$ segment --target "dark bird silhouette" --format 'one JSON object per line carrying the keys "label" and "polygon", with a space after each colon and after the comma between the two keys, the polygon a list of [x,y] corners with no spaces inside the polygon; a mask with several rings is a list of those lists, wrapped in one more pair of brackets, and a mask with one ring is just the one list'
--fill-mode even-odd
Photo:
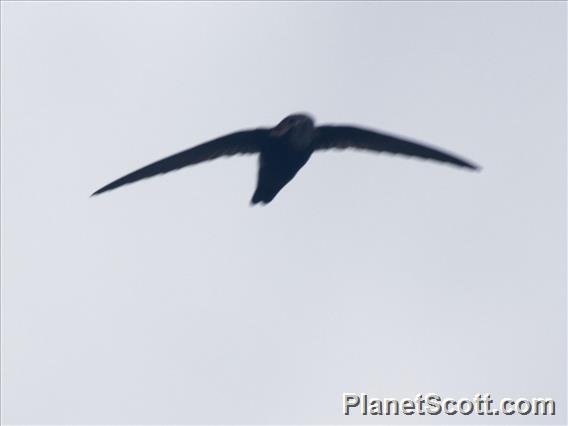
{"label": "dark bird silhouette", "polygon": [[271,202],[283,187],[294,178],[296,174],[306,163],[315,151],[331,149],[345,149],[350,148],[404,155],[443,162],[470,169],[477,170],[478,166],[451,154],[435,148],[388,134],[353,126],[331,125],[315,126],[312,118],[305,114],[295,114],[285,117],[275,128],[260,128],[235,132],[196,146],[145,166],[112,182],[96,191],[92,195],[99,194],[136,181],[220,157],[241,154],[259,154],[259,163],[257,187],[251,200],[252,204]]}

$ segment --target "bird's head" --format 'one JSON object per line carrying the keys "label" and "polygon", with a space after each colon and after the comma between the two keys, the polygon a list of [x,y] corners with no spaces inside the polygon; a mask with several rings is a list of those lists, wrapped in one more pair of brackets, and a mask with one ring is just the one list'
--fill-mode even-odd
{"label": "bird's head", "polygon": [[311,133],[314,128],[314,121],[309,115],[302,113],[298,113],[290,115],[285,118],[276,126],[272,129],[271,134],[273,136],[280,137],[284,135],[293,129],[300,133]]}

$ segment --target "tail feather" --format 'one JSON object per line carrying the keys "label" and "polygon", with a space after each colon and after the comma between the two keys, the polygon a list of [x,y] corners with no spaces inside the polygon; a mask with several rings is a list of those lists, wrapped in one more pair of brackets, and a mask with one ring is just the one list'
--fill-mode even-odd
{"label": "tail feather", "polygon": [[258,187],[255,191],[251,200],[251,204],[254,205],[259,203],[263,204],[267,204],[272,201],[280,189],[277,189],[275,192],[273,189],[269,189],[265,187]]}

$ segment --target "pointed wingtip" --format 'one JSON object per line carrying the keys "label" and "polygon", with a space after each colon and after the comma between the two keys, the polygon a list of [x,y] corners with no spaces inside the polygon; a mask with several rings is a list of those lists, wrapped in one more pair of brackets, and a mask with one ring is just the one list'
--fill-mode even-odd
{"label": "pointed wingtip", "polygon": [[473,171],[476,172],[481,172],[482,168],[481,166],[477,165],[472,163],[471,165],[470,163],[468,167]]}
{"label": "pointed wingtip", "polygon": [[456,164],[472,171],[477,172],[481,171],[482,169],[483,168],[479,165],[472,162],[461,159],[458,159],[459,163]]}
{"label": "pointed wingtip", "polygon": [[106,191],[105,187],[101,188],[92,193],[89,198],[91,198],[100,194]]}

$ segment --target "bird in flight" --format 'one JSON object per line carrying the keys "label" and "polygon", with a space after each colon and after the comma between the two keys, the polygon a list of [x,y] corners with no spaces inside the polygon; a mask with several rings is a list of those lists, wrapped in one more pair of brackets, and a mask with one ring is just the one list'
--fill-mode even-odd
{"label": "bird in flight", "polygon": [[307,162],[314,152],[332,149],[356,149],[377,152],[384,152],[434,160],[474,170],[480,169],[474,164],[442,150],[385,133],[353,126],[341,125],[327,125],[315,126],[313,118],[306,114],[292,114],[283,119],[279,124],[272,128],[259,128],[235,132],[198,145],[145,166],[122,177],[97,190],[91,195],[96,195],[140,180],[220,157],[241,154],[259,154],[259,162],[257,186],[251,200],[251,204],[271,202],[284,186],[292,180],[297,173]]}

